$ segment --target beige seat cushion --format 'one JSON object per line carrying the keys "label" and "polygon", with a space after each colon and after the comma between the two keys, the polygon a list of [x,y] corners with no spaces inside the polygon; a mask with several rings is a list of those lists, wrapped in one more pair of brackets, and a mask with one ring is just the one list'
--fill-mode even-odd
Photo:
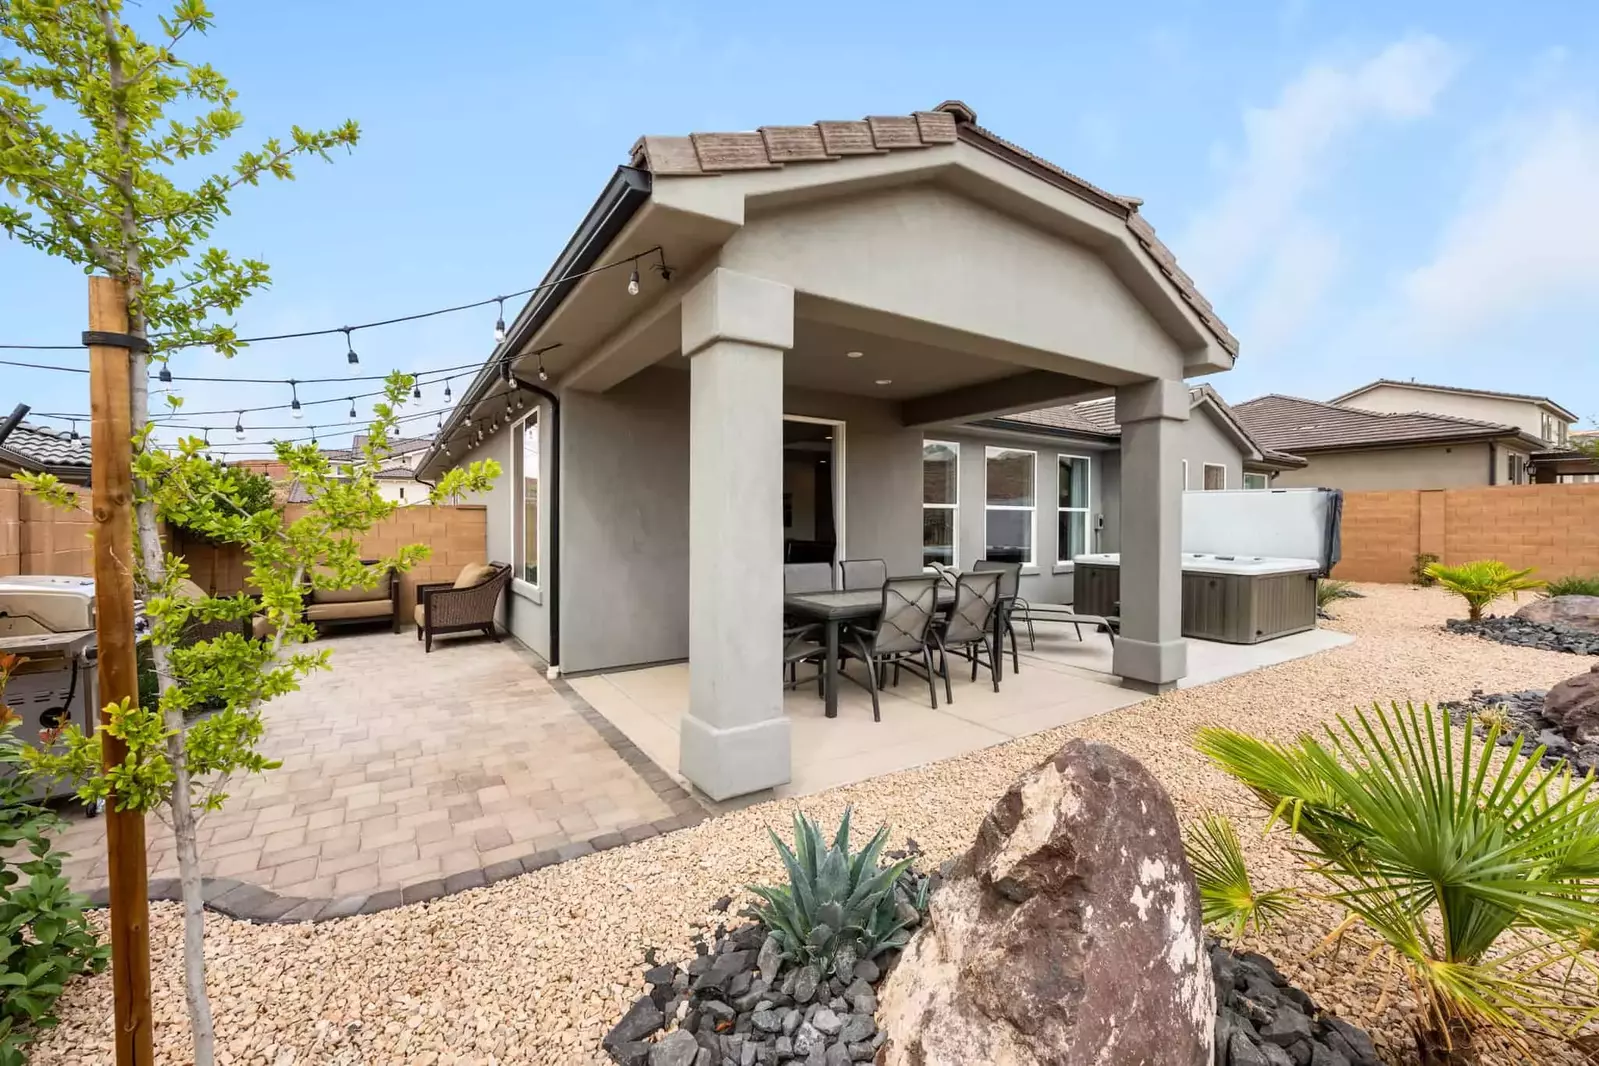
{"label": "beige seat cushion", "polygon": [[207,598],[206,592],[190,579],[185,578],[179,580],[176,584],[174,592],[176,597],[188,601],[197,601]]}
{"label": "beige seat cushion", "polygon": [[310,600],[311,604],[332,604],[389,600],[392,574],[384,572],[376,581],[372,587],[358,587],[347,589],[313,589]]}
{"label": "beige seat cushion", "polygon": [[267,616],[263,614],[253,616],[251,620],[252,638],[258,640],[268,639],[275,635],[275,628]]}
{"label": "beige seat cushion", "polygon": [[416,626],[421,627],[425,627],[425,606],[422,604],[417,604],[414,609],[414,618]]}
{"label": "beige seat cushion", "polygon": [[314,622],[390,617],[394,606],[388,599],[374,601],[322,603],[314,603],[306,608],[306,616],[308,620]]}
{"label": "beige seat cushion", "polygon": [[468,588],[480,583],[488,578],[494,571],[493,565],[486,563],[474,563],[465,565],[455,580],[453,588],[458,589]]}

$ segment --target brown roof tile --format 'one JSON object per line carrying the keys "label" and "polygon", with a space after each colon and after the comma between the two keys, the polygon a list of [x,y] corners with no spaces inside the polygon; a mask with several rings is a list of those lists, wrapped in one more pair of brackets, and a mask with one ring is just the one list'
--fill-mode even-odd
{"label": "brown roof tile", "polygon": [[1225,349],[1236,356],[1240,345],[1148,222],[1138,212],[1142,200],[1108,192],[976,124],[976,112],[959,100],[948,100],[929,111],[919,111],[907,116],[871,116],[862,121],[823,121],[807,126],[771,126],[752,133],[696,133],[686,137],[645,135],[634,144],[631,164],[660,176],[695,176],[776,167],[788,164],[835,161],[844,156],[920,149],[962,141],[1003,159],[1123,219],[1134,238]]}
{"label": "brown roof tile", "polygon": [[1515,427],[1471,419],[1416,412],[1385,414],[1344,407],[1296,397],[1271,394],[1234,406],[1234,413],[1256,439],[1267,447],[1296,453],[1455,440],[1482,439],[1521,435]]}
{"label": "brown roof tile", "polygon": [[1463,395],[1480,396],[1521,400],[1543,404],[1556,409],[1572,420],[1576,417],[1567,409],[1546,396],[1464,387],[1431,384],[1393,379],[1379,379],[1336,397],[1329,402],[1338,404],[1379,386],[1392,386]]}

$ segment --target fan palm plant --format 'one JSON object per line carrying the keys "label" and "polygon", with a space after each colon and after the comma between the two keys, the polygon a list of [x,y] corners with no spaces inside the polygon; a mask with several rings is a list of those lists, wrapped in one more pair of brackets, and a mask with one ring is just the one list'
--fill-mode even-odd
{"label": "fan palm plant", "polygon": [[1469,620],[1480,621],[1485,607],[1507,595],[1516,598],[1518,592],[1541,588],[1546,584],[1541,580],[1530,577],[1534,568],[1517,570],[1498,560],[1478,560],[1454,566],[1433,562],[1426,567],[1425,573],[1449,590],[1459,595],[1467,602]]}
{"label": "fan palm plant", "polygon": [[[1416,1037],[1423,1064],[1472,1063],[1481,1036],[1515,1040],[1526,1030],[1567,1033],[1599,1015],[1591,988],[1599,970],[1585,954],[1599,925],[1599,809],[1592,792],[1592,775],[1576,780],[1564,766],[1540,768],[1541,748],[1521,759],[1521,737],[1497,753],[1498,727],[1481,740],[1431,707],[1395,706],[1340,719],[1323,741],[1306,735],[1290,746],[1272,743],[1219,727],[1200,731],[1198,749],[1250,789],[1270,813],[1268,828],[1280,822],[1297,837],[1296,852],[1331,888],[1318,897],[1345,908],[1350,918],[1341,931],[1363,925],[1381,939],[1379,950],[1408,980],[1419,1002]],[[1201,882],[1202,897],[1215,905],[1227,894]],[[1230,917],[1220,906],[1207,908],[1206,919]],[[1225,876],[1236,881],[1242,857]],[[1580,969],[1586,985],[1571,981]]]}

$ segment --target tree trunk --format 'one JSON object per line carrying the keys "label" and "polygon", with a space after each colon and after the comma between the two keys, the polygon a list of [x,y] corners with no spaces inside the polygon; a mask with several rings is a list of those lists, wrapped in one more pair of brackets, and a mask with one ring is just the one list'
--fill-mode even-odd
{"label": "tree trunk", "polygon": [[1479,1061],[1477,1045],[1471,1027],[1458,1017],[1450,1017],[1440,1025],[1436,1019],[1424,1017],[1416,1022],[1414,1033],[1420,1066],[1476,1066]]}

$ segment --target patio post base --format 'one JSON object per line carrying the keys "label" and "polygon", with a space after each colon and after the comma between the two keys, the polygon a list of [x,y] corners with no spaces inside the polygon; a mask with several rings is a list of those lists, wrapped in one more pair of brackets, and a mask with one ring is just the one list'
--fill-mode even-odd
{"label": "patio post base", "polygon": [[719,801],[787,784],[790,779],[791,756],[790,723],[786,717],[780,716],[750,724],[724,728],[716,727],[689,713],[681,719],[679,764],[681,773],[698,789],[714,800]]}
{"label": "patio post base", "polygon": [[1128,637],[1124,634],[1115,641],[1112,662],[1112,672],[1121,677],[1122,686],[1150,692],[1163,692],[1172,689],[1187,672],[1187,642],[1183,639],[1168,641],[1146,641]]}

